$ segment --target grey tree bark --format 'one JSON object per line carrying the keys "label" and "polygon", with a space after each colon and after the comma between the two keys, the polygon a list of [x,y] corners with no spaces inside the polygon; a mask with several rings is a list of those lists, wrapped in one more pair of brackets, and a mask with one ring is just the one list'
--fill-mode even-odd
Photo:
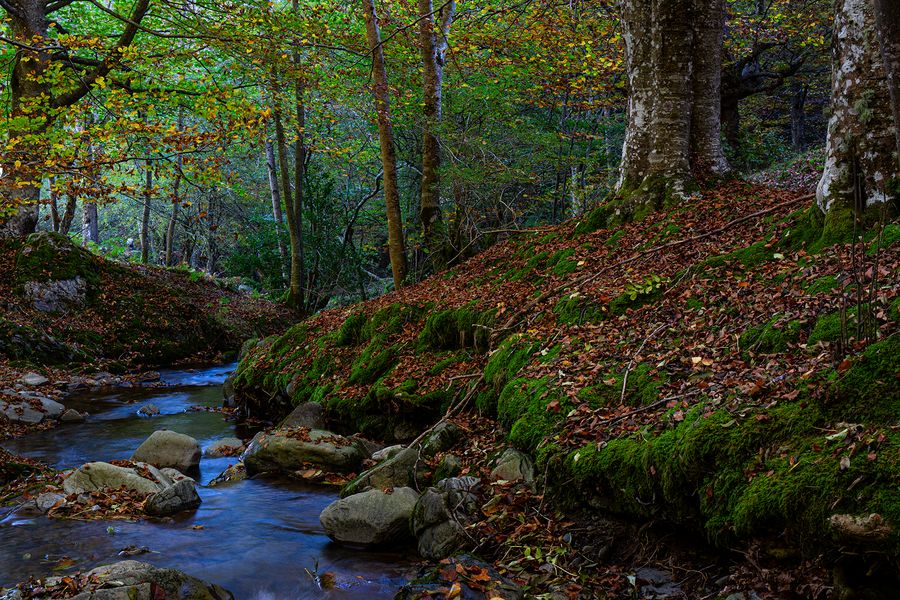
{"label": "grey tree bark", "polygon": [[636,217],[665,203],[683,201],[689,194],[695,179],[727,173],[728,167],[721,145],[721,73],[724,0],[620,0],[624,38],[629,94],[627,106],[628,122],[616,195],[626,201],[624,210]]}
{"label": "grey tree bark", "polygon": [[832,49],[832,114],[828,126],[825,167],[817,188],[817,205],[826,216],[823,239],[841,239],[853,227],[854,215],[861,216],[867,208],[893,199],[887,184],[897,173],[897,146],[887,78],[876,34],[873,0],[837,0]]}

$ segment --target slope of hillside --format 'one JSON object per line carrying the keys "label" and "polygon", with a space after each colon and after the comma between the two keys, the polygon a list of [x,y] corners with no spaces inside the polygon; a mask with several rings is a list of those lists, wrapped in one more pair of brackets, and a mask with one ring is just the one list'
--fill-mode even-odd
{"label": "slope of hillside", "polygon": [[[533,518],[544,524],[544,545],[560,544],[559,564],[585,554],[563,542],[567,530],[551,518],[541,522],[530,510],[546,515],[545,502],[572,515],[583,510],[665,521],[702,533],[711,544],[734,549],[758,539],[795,569],[809,556],[829,565],[856,557],[867,565],[846,586],[869,584],[885,573],[872,565],[897,564],[900,520],[900,385],[899,299],[900,225],[882,222],[854,245],[819,226],[809,198],[747,184],[730,183],[686,205],[616,228],[613,209],[601,206],[579,221],[516,235],[445,274],[362,305],[326,312],[247,348],[235,380],[236,397],[249,415],[278,420],[303,401],[321,402],[332,429],[405,443],[446,414],[471,431],[462,471],[488,478],[492,448],[507,443],[534,456],[541,494],[525,501],[501,494],[502,516],[495,508],[482,514],[480,552],[523,579],[587,584],[574,576],[547,577],[523,554],[535,529],[522,529]],[[768,593],[797,593],[802,579],[779,583],[758,579],[751,584]]]}
{"label": "slope of hillside", "polygon": [[277,331],[290,321],[287,312],[271,303],[219,286],[214,282],[187,271],[169,270],[107,261],[74,245],[64,237],[48,233],[38,233],[21,242],[4,241],[0,252],[0,356],[39,364],[82,363],[96,362],[105,368],[163,365],[201,355],[236,349],[246,337]]}

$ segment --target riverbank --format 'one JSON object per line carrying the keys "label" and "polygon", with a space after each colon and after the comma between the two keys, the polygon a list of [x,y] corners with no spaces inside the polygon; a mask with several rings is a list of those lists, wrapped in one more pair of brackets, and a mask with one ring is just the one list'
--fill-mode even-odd
{"label": "riverbank", "polygon": [[[637,576],[630,554],[656,564],[661,545],[651,544],[638,553],[628,537],[659,527],[702,541],[717,576],[698,575],[690,596],[742,594],[812,597],[883,592],[897,583],[900,437],[896,436],[900,257],[900,226],[890,221],[870,229],[854,242],[824,228],[804,195],[731,182],[679,208],[618,227],[612,210],[602,205],[583,218],[556,228],[522,232],[448,272],[368,303],[317,315],[281,335],[258,342],[240,363],[233,387],[244,414],[277,422],[308,401],[323,406],[326,427],[342,435],[360,434],[413,450],[372,466],[344,489],[347,510],[366,504],[373,513],[394,502],[383,490],[408,486],[411,504],[428,503],[429,489],[465,485],[472,511],[452,518],[463,523],[463,532],[430,558],[472,548],[532,594],[566,594],[571,597],[632,595]],[[443,416],[463,431],[457,444],[429,454],[415,439]],[[495,475],[509,448],[523,455],[516,463],[533,465],[531,476],[514,481]],[[434,524],[412,520],[401,536],[415,536],[421,553]],[[296,437],[297,432],[282,427],[271,439]],[[675,561],[667,580],[682,582]],[[455,466],[452,477],[443,468],[449,453]],[[417,468],[394,468],[410,459]]]}

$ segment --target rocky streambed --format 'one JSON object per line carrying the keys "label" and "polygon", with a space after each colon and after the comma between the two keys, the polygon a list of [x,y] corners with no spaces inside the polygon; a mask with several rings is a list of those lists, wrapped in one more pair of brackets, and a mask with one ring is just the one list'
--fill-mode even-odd
{"label": "rocky streambed", "polygon": [[[160,587],[156,580],[170,582],[172,568],[228,590],[238,598],[391,598],[416,571],[415,545],[385,544],[352,548],[332,542],[321,525],[320,515],[338,499],[338,490],[282,477],[284,470],[273,468],[250,469],[257,476],[210,485],[217,477],[238,462],[236,440],[249,438],[253,432],[227,421],[214,409],[222,404],[222,383],[230,367],[161,373],[165,387],[150,389],[119,389],[66,398],[65,408],[89,414],[83,423],[68,423],[0,443],[9,452],[43,461],[56,469],[80,469],[64,481],[58,497],[41,495],[0,510],[0,589],[33,577],[66,576],[131,558],[145,564],[140,568],[131,563],[122,567],[135,584]],[[91,519],[92,515],[73,512],[74,518],[56,519],[41,513],[61,509],[66,497],[85,502],[85,509],[91,511],[91,484],[102,488],[106,477],[120,477],[122,473],[110,473],[109,462],[116,469],[131,470],[149,486],[145,490],[160,508],[156,517],[137,520]],[[197,455],[183,437],[165,441],[174,463],[158,469],[150,463],[165,464],[150,443],[160,430],[176,432],[197,441]],[[355,441],[348,445],[335,438],[336,451],[348,457],[347,469],[368,457],[370,449]],[[266,436],[259,436],[249,454],[258,455]],[[188,472],[185,480],[176,466]]]}

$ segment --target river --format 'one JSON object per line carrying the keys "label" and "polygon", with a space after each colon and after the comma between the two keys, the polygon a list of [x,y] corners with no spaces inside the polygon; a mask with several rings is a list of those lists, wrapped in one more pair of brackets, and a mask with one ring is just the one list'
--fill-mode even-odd
{"label": "river", "polygon": [[[203,458],[200,464],[201,508],[167,522],[71,521],[19,516],[0,508],[0,588],[28,578],[64,574],[123,559],[118,553],[128,546],[147,547],[151,551],[133,558],[160,566],[176,568],[229,589],[239,599],[362,598],[390,598],[414,571],[413,552],[375,552],[344,548],[329,541],[319,523],[319,512],[338,496],[337,490],[290,481],[258,478],[215,487],[204,487],[237,458]],[[1,443],[9,451],[40,460],[58,469],[76,467],[88,461],[126,459],[156,429],[169,429],[192,436],[204,447],[219,439],[242,433],[219,413],[189,410],[191,406],[216,407],[222,403],[221,384],[233,365],[196,370],[160,372],[165,388],[119,388],[111,392],[72,397],[66,406],[91,413],[85,424],[68,424]],[[324,590],[307,574],[318,566],[318,573],[334,572],[337,584],[332,590]],[[138,417],[137,409],[149,401],[158,406],[161,415],[150,418]]]}

